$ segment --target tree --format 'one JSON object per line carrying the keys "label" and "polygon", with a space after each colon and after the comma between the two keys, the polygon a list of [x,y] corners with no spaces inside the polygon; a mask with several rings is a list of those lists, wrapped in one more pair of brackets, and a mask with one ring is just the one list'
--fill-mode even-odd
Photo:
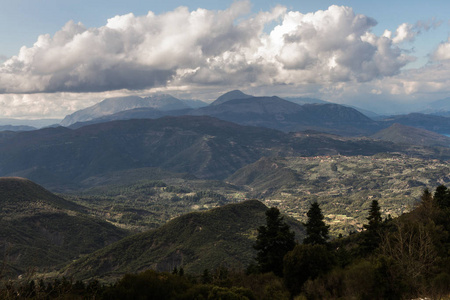
{"label": "tree", "polygon": [[395,221],[393,230],[385,235],[380,245],[380,253],[385,257],[389,258],[394,264],[392,273],[402,279],[403,283],[411,289],[417,289],[421,282],[432,275],[434,266],[438,260],[436,249],[434,245],[433,236],[437,231],[437,228],[431,224],[426,224],[418,223],[416,219]]}
{"label": "tree", "polygon": [[366,219],[370,222],[366,225],[363,225],[364,228],[369,231],[378,231],[382,223],[382,219],[380,209],[380,207],[377,200],[373,200],[370,208],[369,215]]}
{"label": "tree", "polygon": [[426,222],[430,220],[434,217],[435,205],[434,199],[432,193],[428,190],[430,189],[426,188],[423,193],[421,197],[421,201],[419,206],[415,209],[418,211],[418,215],[419,219],[423,222]]}
{"label": "tree", "polygon": [[364,253],[369,253],[376,249],[380,242],[381,238],[380,234],[380,230],[382,223],[382,219],[380,211],[380,207],[377,200],[373,200],[370,208],[369,215],[367,219],[370,223],[363,225],[365,231],[363,234],[362,249]]}
{"label": "tree", "polygon": [[284,221],[278,209],[273,207],[266,211],[266,226],[259,227],[258,234],[254,249],[258,251],[256,259],[258,265],[259,271],[264,273],[268,272],[272,272],[276,275],[281,277],[283,273],[283,259],[287,252],[291,251],[295,245],[295,234]]}
{"label": "tree", "polygon": [[328,234],[329,230],[329,226],[325,224],[323,215],[320,208],[319,204],[315,201],[311,206],[307,213],[308,221],[304,224],[306,228],[306,232],[307,236],[304,238],[303,242],[304,244],[321,245],[326,244],[327,239],[329,238]]}
{"label": "tree", "polygon": [[450,191],[443,185],[441,185],[437,187],[434,195],[434,200],[437,206],[442,209],[449,208],[450,206]]}

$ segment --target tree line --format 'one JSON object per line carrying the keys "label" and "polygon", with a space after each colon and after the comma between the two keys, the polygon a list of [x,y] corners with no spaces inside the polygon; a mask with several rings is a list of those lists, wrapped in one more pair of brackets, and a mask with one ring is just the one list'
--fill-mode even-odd
{"label": "tree line", "polygon": [[306,234],[302,244],[295,243],[293,234],[282,220],[282,216],[276,208],[270,208],[266,215],[267,224],[259,228],[255,248],[258,252],[256,259],[257,263],[251,270],[262,272],[271,272],[281,277],[292,298],[305,299],[414,299],[418,298],[437,299],[450,299],[450,190],[441,184],[433,194],[428,190],[424,191],[419,204],[414,210],[395,219],[389,217],[383,220],[378,201],[373,200],[362,232],[330,241],[328,234],[329,226],[325,224],[323,215],[318,202],[312,203],[307,215]]}

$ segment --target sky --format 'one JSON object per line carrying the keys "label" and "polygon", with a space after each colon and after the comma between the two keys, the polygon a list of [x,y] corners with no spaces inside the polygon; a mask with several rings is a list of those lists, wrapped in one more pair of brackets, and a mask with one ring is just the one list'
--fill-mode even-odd
{"label": "sky", "polygon": [[358,106],[379,113],[390,114],[420,110],[433,101],[450,97],[450,0],[416,1],[381,0],[377,1],[346,0],[338,1],[317,0],[313,1],[290,0],[270,1],[178,1],[50,0],[0,0],[0,118],[59,118],[109,97],[132,95],[146,96],[156,93],[166,93],[182,99],[197,99],[211,101],[227,91],[237,89],[253,95],[313,97],[333,102]]}

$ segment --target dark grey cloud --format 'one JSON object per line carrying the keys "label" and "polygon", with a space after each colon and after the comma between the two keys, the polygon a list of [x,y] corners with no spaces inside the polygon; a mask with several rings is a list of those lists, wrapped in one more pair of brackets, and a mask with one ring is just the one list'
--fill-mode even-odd
{"label": "dark grey cloud", "polygon": [[86,66],[82,66],[83,71],[77,72],[65,72],[53,74],[49,81],[45,91],[48,92],[99,92],[122,89],[137,90],[158,86],[162,86],[166,85],[168,80],[175,74],[175,70],[166,70],[144,69],[139,66],[118,63],[118,64],[105,67],[99,63],[94,62]]}

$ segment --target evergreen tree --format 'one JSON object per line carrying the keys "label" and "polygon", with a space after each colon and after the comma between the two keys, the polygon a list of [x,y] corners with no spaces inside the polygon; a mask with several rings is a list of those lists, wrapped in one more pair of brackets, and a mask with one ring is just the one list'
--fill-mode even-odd
{"label": "evergreen tree", "polygon": [[283,259],[286,253],[292,250],[295,245],[295,234],[284,221],[278,209],[272,206],[266,213],[266,226],[259,227],[258,234],[254,249],[258,251],[256,259],[260,271],[264,273],[268,272],[272,272],[278,276],[282,276],[283,272]]}
{"label": "evergreen tree", "polygon": [[376,249],[380,242],[381,237],[380,236],[380,230],[382,223],[382,219],[379,205],[377,200],[373,200],[370,208],[369,215],[367,219],[370,223],[363,225],[365,231],[363,234],[363,238],[362,247],[363,253],[369,253]]}
{"label": "evergreen tree", "polygon": [[329,237],[328,235],[329,231],[329,226],[325,224],[323,215],[320,208],[319,204],[315,201],[311,206],[307,213],[308,221],[304,224],[306,228],[306,233],[307,235],[303,241],[304,244],[310,244],[315,245],[326,244],[326,242]]}
{"label": "evergreen tree", "polygon": [[382,219],[380,209],[380,207],[377,200],[373,200],[370,208],[369,215],[366,219],[370,222],[367,224],[362,226],[368,231],[375,232],[377,232],[378,231],[382,223]]}
{"label": "evergreen tree", "polygon": [[450,207],[450,191],[443,185],[441,185],[437,187],[434,195],[434,200],[437,206],[442,209]]}

